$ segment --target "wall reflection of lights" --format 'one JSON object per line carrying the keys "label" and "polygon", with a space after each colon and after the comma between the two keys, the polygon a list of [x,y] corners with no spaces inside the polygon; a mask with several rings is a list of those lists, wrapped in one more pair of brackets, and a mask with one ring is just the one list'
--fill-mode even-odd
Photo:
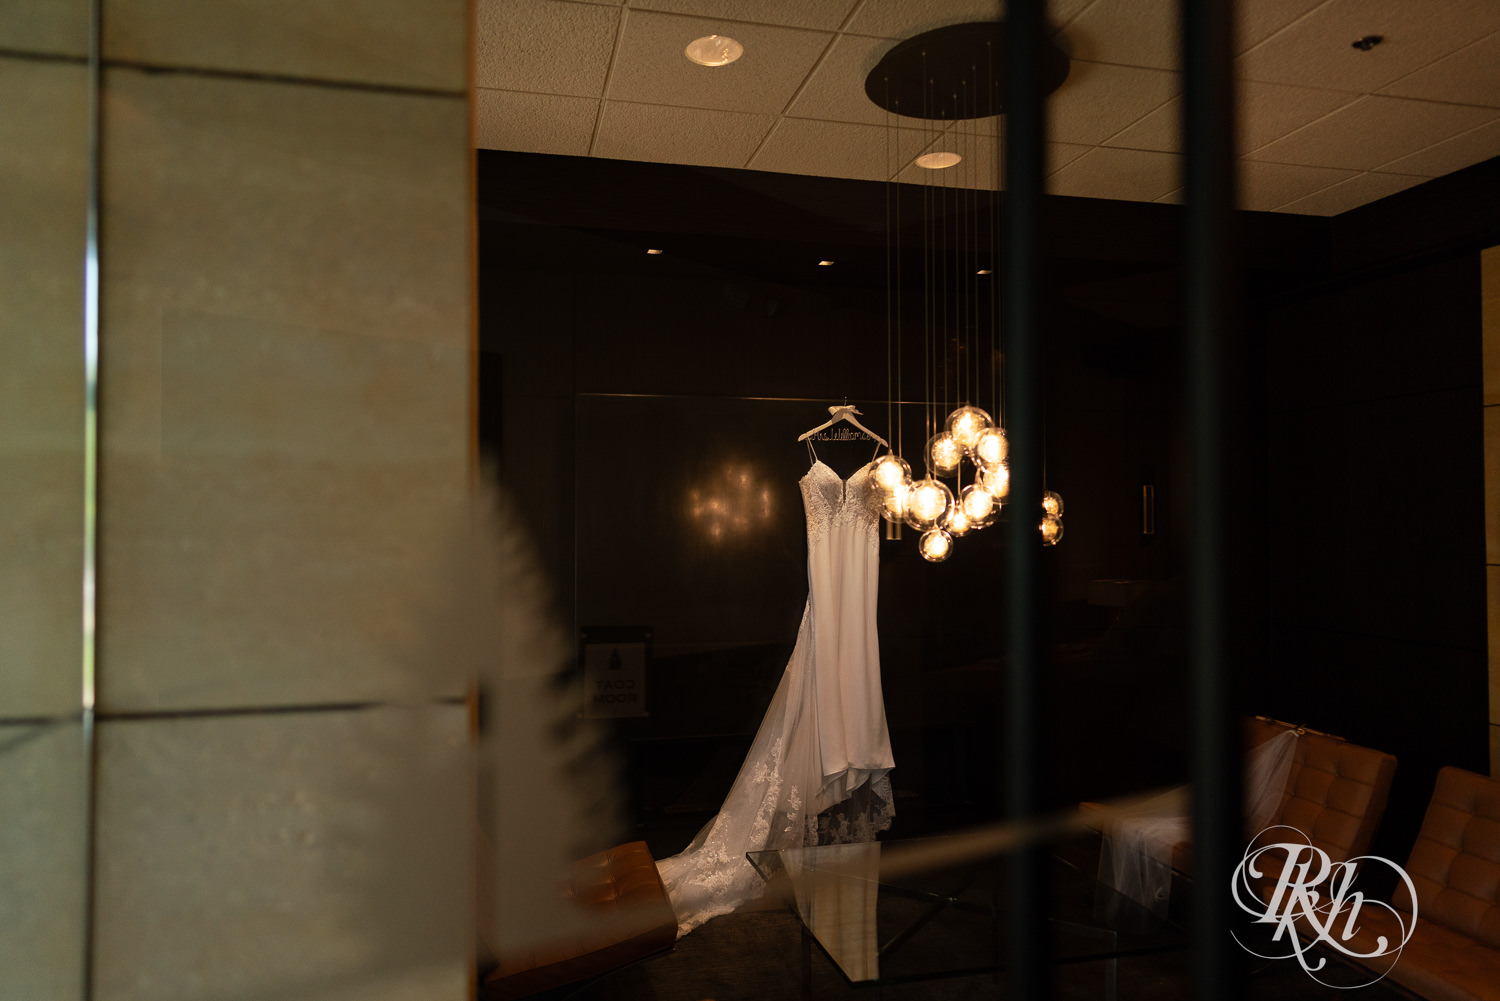
{"label": "wall reflection of lights", "polygon": [[773,515],[775,504],[773,490],[751,464],[728,463],[703,486],[690,489],[687,495],[687,515],[698,527],[705,539],[717,545],[749,540],[760,529],[768,525]]}

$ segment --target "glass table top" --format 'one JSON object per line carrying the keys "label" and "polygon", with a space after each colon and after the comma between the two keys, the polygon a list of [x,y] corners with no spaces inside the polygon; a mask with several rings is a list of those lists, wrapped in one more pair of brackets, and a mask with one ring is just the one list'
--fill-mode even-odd
{"label": "glass table top", "polygon": [[[927,838],[861,844],[814,846],[747,853],[747,858],[769,887],[800,920],[804,928],[852,983],[867,984],[991,973],[1004,969],[1006,933],[1005,890],[1010,857],[1003,855],[958,862],[945,859],[953,839]],[[1187,949],[1187,932],[1175,923],[1157,921],[1097,882],[1097,840],[1093,843],[1069,843],[1047,854],[1047,918],[1053,963],[1104,963],[1105,996],[1111,996],[1115,960],[1121,957]]]}

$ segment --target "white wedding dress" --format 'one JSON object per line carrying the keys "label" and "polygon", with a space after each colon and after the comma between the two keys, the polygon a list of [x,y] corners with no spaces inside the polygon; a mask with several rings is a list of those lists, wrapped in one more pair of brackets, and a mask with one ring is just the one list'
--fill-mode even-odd
{"label": "white wedding dress", "polygon": [[893,765],[880,682],[876,613],[878,577],[878,513],[871,500],[877,490],[866,464],[846,481],[817,458],[800,482],[807,524],[809,595],[792,655],[746,759],[721,808],[684,851],[657,864],[677,916],[680,937],[712,917],[728,913],[760,895],[763,883],[746,859],[745,852],[827,843],[873,841],[877,832],[888,828],[894,813],[889,773]]}

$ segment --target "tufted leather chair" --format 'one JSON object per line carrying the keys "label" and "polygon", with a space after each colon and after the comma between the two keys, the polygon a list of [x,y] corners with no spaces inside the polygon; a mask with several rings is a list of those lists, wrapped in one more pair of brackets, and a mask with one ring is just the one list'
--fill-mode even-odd
{"label": "tufted leather chair", "polygon": [[[1306,834],[1314,846],[1326,852],[1335,863],[1366,853],[1385,808],[1397,761],[1394,756],[1313,731],[1304,731],[1299,737],[1281,804],[1272,821],[1295,828]],[[1247,742],[1253,746],[1282,732],[1286,727],[1258,718],[1246,723]]]}
{"label": "tufted leather chair", "polygon": [[584,859],[573,867],[568,895],[585,914],[602,920],[582,923],[580,932],[570,941],[557,942],[528,954],[499,956],[498,966],[485,977],[479,996],[486,1001],[506,1001],[600,975],[660,951],[674,947],[678,925],[654,861],[644,842],[631,842]]}
{"label": "tufted leather chair", "polygon": [[[1366,963],[1408,989],[1433,1001],[1500,1001],[1500,782],[1452,766],[1441,769],[1420,833],[1405,867],[1417,893],[1417,928],[1392,967],[1390,957]],[[1387,914],[1371,909],[1361,911],[1360,927],[1354,941],[1361,950],[1372,951],[1377,935],[1399,942],[1401,927]],[[1412,900],[1400,883],[1392,902],[1397,909],[1410,914]]]}
{"label": "tufted leather chair", "polygon": [[[1397,759],[1392,755],[1307,729],[1298,738],[1281,803],[1269,822],[1296,828],[1336,863],[1365,854],[1385,809]],[[1288,727],[1259,717],[1245,720],[1245,745],[1251,748],[1284,732]],[[1184,842],[1174,846],[1172,864],[1179,872],[1192,873],[1192,844]],[[1279,872],[1279,863],[1267,858],[1269,880]]]}

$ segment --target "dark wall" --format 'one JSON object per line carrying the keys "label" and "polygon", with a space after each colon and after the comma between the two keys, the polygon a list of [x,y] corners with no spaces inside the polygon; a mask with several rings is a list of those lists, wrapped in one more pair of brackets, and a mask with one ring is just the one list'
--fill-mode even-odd
{"label": "dark wall", "polygon": [[1487,773],[1487,632],[1485,596],[1480,249],[1500,243],[1500,163],[1500,157],[1348,212],[1331,222],[1327,267],[1315,291],[1288,289],[1265,314],[1269,520],[1267,644],[1263,670],[1248,679],[1250,698],[1272,715],[1307,723],[1397,755],[1399,762],[1386,815],[1372,850],[1404,861],[1420,825],[1438,767],[1449,764]]}
{"label": "dark wall", "polygon": [[1263,669],[1250,681],[1258,703],[1271,715],[1301,722],[1395,754],[1399,761],[1386,823],[1381,826],[1375,852],[1404,860],[1421,819],[1437,768],[1446,764],[1487,772],[1487,692],[1484,545],[1480,290],[1478,255],[1472,253],[1357,280],[1268,313],[1265,333],[1268,362],[1269,648]]}
{"label": "dark wall", "polygon": [[[641,201],[687,214],[698,197],[706,234],[625,228],[618,205],[591,216],[581,203],[595,195],[582,183],[566,211],[601,226],[559,225],[553,199],[530,200],[519,183],[481,223],[482,432],[555,577],[559,611],[575,628],[643,626],[653,630],[647,719],[623,721],[643,815],[687,816],[717,807],[790,655],[806,598],[804,524],[797,482],[810,460],[796,436],[825,419],[829,404],[856,402],[869,426],[896,441],[893,425],[904,427],[903,451],[919,469],[927,418],[920,403],[892,404],[889,392],[917,402],[924,378],[921,266],[903,294],[899,380],[887,370],[888,303],[881,246],[868,243],[883,219],[882,187],[804,178],[795,181],[838,191],[835,198],[790,197],[782,204],[841,204],[822,245],[706,226],[726,178],[695,194],[679,169],[629,165],[637,184],[676,191],[670,203],[649,192]],[[1104,256],[1061,272],[1048,342],[1048,482],[1067,500],[1066,539],[1045,554],[1056,660],[1063,693],[1056,720],[1060,746],[1089,749],[1059,769],[1072,797],[1104,795],[1096,765],[1112,761],[1099,710],[1123,720],[1160,707],[1161,690],[1115,660],[1101,667],[1091,655],[1116,610],[1086,603],[1089,580],[1158,577],[1170,543],[1167,517],[1154,537],[1141,535],[1140,486],[1155,483],[1167,510],[1171,310],[1121,308],[1120,278],[1157,274],[1162,241],[1129,227],[1126,262]],[[913,532],[881,543],[879,622],[884,686],[906,834],[988,815],[997,807],[998,735],[1005,639],[1003,577],[1005,530],[998,525],[964,539],[942,566],[920,560]],[[949,403],[971,398],[957,388],[964,370],[979,387],[977,402],[992,409],[985,351],[977,350],[949,373]],[[820,443],[818,454],[845,475],[872,457],[869,443]],[[976,313],[989,315],[991,290],[970,286]],[[1084,305],[1067,298],[1068,281],[1087,286]],[[842,262],[837,270],[816,267],[824,255]]]}
{"label": "dark wall", "polygon": [[[846,397],[878,432],[889,430],[883,185],[555,157],[481,153],[481,431],[556,577],[559,613],[575,627],[650,626],[654,639],[646,719],[625,721],[640,816],[692,828],[719,804],[788,658],[806,596],[802,510],[796,484],[809,459],[795,438]],[[1399,755],[1402,764],[1377,850],[1404,860],[1440,763],[1485,770],[1485,668],[1478,246],[1483,220],[1432,208],[1461,195],[1444,178],[1333,221],[1247,213],[1245,223],[1252,340],[1242,388],[1259,440],[1245,450],[1246,470],[1265,470],[1246,515],[1245,538],[1268,538],[1244,612],[1263,627],[1243,710],[1302,722]],[[1048,483],[1067,499],[1066,539],[1047,554],[1058,798],[1095,798],[1183,776],[1182,595],[1172,541],[1180,533],[1183,432],[1177,406],[1178,207],[1057,198],[1051,205],[1047,421]],[[902,836],[975,818],[994,806],[1005,642],[1002,529],[965,539],[940,567],[919,559],[913,537],[881,543],[880,635]],[[1114,577],[1148,581],[1143,597],[1124,610],[1087,604],[1088,582]],[[908,314],[903,398],[921,398],[920,316]],[[846,475],[870,456],[867,444],[832,443],[819,452]],[[920,406],[905,406],[905,454],[915,461],[925,435]],[[1142,484],[1157,487],[1157,535],[1140,534]],[[707,498],[723,501],[731,520],[701,513]],[[1499,187],[1481,170],[1467,172],[1476,191]]]}

